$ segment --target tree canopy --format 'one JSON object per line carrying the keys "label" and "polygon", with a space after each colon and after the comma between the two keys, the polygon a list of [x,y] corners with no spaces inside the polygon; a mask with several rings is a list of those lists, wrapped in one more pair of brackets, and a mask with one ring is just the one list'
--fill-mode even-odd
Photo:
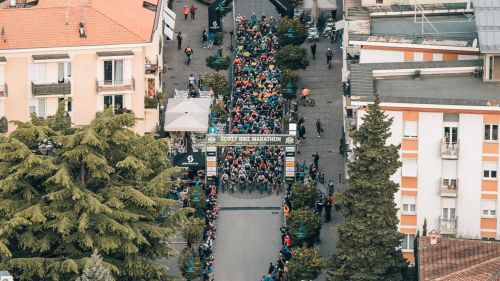
{"label": "tree canopy", "polygon": [[279,22],[278,27],[278,36],[280,44],[283,46],[291,44],[296,45],[300,45],[306,40],[307,36],[307,30],[303,24],[301,23],[300,19],[296,17],[292,18],[286,17],[282,17]]}
{"label": "tree canopy", "polygon": [[402,254],[401,247],[402,236],[398,231],[398,219],[394,196],[398,189],[398,184],[394,183],[390,178],[400,166],[398,150],[398,146],[386,144],[390,134],[390,127],[392,122],[380,109],[378,95],[374,103],[369,105],[368,113],[363,118],[363,123],[358,130],[351,133],[354,144],[354,161],[349,164],[349,177],[347,189],[337,195],[338,202],[343,206],[342,213],[345,217],[345,222],[339,226],[339,240],[337,244],[337,254],[334,260],[333,269],[329,274],[331,280],[373,281],[380,280],[396,281],[405,280],[403,275],[406,271],[407,263]]}
{"label": "tree canopy", "polygon": [[299,69],[306,69],[310,62],[307,59],[307,49],[303,48],[293,45],[287,45],[277,52],[276,57],[276,64],[279,68],[284,69],[298,70]]}
{"label": "tree canopy", "polygon": [[[174,251],[166,242],[175,232],[175,227],[185,219],[184,211],[180,211],[176,201],[164,198],[172,185],[171,175],[176,171],[167,161],[167,145],[164,139],[157,140],[152,136],[138,136],[130,129],[136,124],[133,114],[115,114],[109,108],[88,125],[72,130],[59,123],[33,118],[28,122],[15,122],[17,129],[8,137],[0,137],[0,268],[8,269],[22,280],[75,280],[86,264],[85,260],[95,251],[101,253],[104,263],[109,265],[117,280],[168,280],[167,269],[154,260],[173,255]],[[53,144],[54,150],[47,156],[40,153],[39,144],[48,140]],[[169,214],[166,219],[159,223],[159,214]]]}

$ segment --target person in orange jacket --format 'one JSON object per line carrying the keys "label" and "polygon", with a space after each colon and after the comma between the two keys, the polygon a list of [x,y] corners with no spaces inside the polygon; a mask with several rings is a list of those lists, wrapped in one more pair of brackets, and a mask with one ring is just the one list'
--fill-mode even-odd
{"label": "person in orange jacket", "polygon": [[186,5],[183,10],[183,13],[184,15],[186,21],[190,12],[190,10],[187,5]]}

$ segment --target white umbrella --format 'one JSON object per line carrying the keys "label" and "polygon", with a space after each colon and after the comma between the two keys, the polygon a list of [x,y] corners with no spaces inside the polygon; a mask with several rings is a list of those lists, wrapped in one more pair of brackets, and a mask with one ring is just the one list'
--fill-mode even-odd
{"label": "white umbrella", "polygon": [[315,26],[318,16],[319,12],[318,9],[318,0],[312,0],[311,15],[311,19],[315,22]]}

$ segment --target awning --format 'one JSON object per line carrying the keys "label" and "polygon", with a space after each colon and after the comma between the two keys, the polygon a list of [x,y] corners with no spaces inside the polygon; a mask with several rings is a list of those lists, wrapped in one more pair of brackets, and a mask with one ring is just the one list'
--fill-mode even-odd
{"label": "awning", "polygon": [[313,2],[316,1],[317,3],[317,9],[322,10],[336,10],[337,8],[336,1],[334,0],[304,0],[303,10],[311,10],[313,7]]}
{"label": "awning", "polygon": [[106,51],[104,52],[97,52],[97,56],[100,57],[115,57],[128,56],[132,56],[135,54],[131,51]]}
{"label": "awning", "polygon": [[165,116],[165,131],[174,132],[207,132],[208,128],[208,121],[210,110],[211,98],[193,98],[189,99],[185,98],[173,98],[168,100]]}
{"label": "awning", "polygon": [[48,54],[46,55],[32,55],[33,60],[55,60],[68,59],[70,58],[68,54]]}
{"label": "awning", "polygon": [[205,153],[201,152],[191,152],[193,153],[188,153],[176,155],[173,160],[173,166],[180,167],[190,167],[201,168],[205,167],[206,162],[205,159]]}

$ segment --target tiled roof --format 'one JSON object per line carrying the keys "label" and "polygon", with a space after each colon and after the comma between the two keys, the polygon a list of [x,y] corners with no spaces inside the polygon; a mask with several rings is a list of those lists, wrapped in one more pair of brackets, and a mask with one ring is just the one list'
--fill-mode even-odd
{"label": "tiled roof", "polygon": [[477,28],[479,36],[479,44],[481,52],[500,52],[500,1],[494,0],[474,0],[473,4],[474,6],[475,17],[475,21]]}
{"label": "tiled roof", "polygon": [[[155,26],[155,12],[144,8],[142,0],[71,0],[67,6],[68,1],[56,0],[39,0],[39,4],[31,8],[0,8],[0,31],[3,27],[4,34],[0,39],[0,49],[16,49],[39,48],[85,46],[143,43],[150,42],[152,33]],[[79,23],[84,21],[86,37],[79,37]],[[159,0],[148,0],[153,4],[157,4]]]}
{"label": "tiled roof", "polygon": [[429,280],[450,281],[487,281],[496,273],[500,270],[500,242],[446,238],[438,238],[437,244],[431,246],[429,237],[420,237],[419,244],[419,272],[420,280],[425,281]]}

